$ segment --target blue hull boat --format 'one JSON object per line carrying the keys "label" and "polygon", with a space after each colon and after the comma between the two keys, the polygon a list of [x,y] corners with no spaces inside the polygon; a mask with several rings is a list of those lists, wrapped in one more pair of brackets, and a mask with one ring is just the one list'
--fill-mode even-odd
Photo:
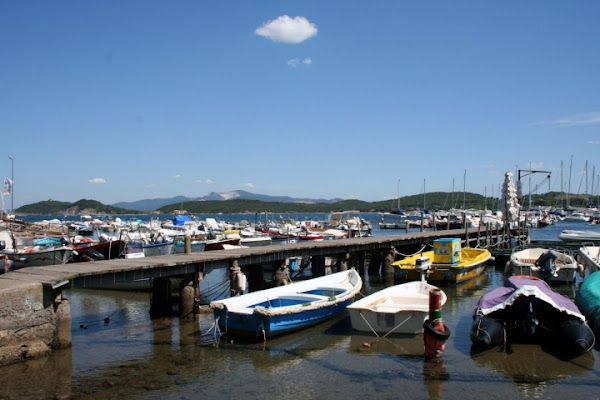
{"label": "blue hull boat", "polygon": [[284,334],[311,326],[322,322],[334,317],[346,309],[347,305],[351,303],[363,285],[359,274],[354,269],[345,271],[246,294],[236,297],[211,302],[210,306],[213,311],[215,320],[221,331],[230,336],[240,336],[264,340],[268,337]]}

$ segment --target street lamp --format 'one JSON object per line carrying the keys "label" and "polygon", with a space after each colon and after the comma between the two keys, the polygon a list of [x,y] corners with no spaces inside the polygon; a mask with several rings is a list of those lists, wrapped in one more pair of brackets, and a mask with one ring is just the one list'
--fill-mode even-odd
{"label": "street lamp", "polygon": [[11,161],[11,188],[10,186],[11,192],[11,214],[14,214],[14,158],[13,156],[9,156],[9,158]]}

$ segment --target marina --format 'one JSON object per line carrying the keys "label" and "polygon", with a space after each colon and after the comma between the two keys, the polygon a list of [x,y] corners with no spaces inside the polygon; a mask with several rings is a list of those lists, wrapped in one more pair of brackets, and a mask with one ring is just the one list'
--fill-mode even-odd
{"label": "marina", "polygon": [[[497,349],[481,352],[473,349],[469,337],[474,306],[485,292],[502,285],[504,265],[489,263],[482,275],[463,283],[439,286],[448,296],[442,312],[444,322],[452,333],[441,360],[424,360],[423,355],[423,335],[389,335],[382,339],[371,333],[353,330],[347,311],[316,326],[265,341],[225,340],[216,335],[214,318],[211,312],[200,313],[192,321],[175,315],[151,318],[148,307],[153,293],[147,289],[121,291],[85,288],[79,285],[61,290],[65,299],[69,299],[71,316],[71,346],[44,357],[2,367],[7,377],[6,393],[10,398],[51,397],[102,398],[111,397],[144,398],[189,398],[206,395],[222,398],[271,395],[308,398],[374,396],[381,398],[396,398],[399,391],[413,398],[474,398],[489,392],[489,383],[494,382],[494,393],[501,398],[562,398],[572,391],[593,397],[598,388],[597,375],[600,370],[596,349],[571,359],[564,359],[535,344],[513,344],[510,354]],[[390,286],[382,273],[370,273],[367,267],[363,272],[363,286],[356,300]],[[530,230],[531,240],[562,243],[556,238],[561,231],[576,224],[564,222],[554,226]],[[392,242],[401,249],[388,230],[375,229],[371,238],[354,238],[355,245],[384,242],[382,250]],[[582,279],[578,275],[576,283],[554,288],[573,299]],[[298,243],[293,246],[341,246],[332,240],[316,243]],[[26,376],[33,373],[44,377],[40,384],[32,388]],[[264,247],[234,250],[238,256],[245,252],[267,251]],[[433,233],[416,229],[410,232],[412,238]],[[206,258],[224,257],[203,252]],[[181,254],[176,257],[197,257],[197,254]],[[229,382],[231,378],[237,382],[234,388]],[[139,263],[144,259],[123,261]],[[449,232],[455,236],[463,231]],[[365,215],[366,219],[378,217]]]}

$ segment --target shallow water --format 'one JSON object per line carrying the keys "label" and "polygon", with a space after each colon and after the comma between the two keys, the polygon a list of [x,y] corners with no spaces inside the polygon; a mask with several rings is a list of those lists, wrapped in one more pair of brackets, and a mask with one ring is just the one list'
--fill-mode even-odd
{"label": "shallow water", "polygon": [[[70,301],[72,318],[72,349],[54,352],[51,356],[2,368],[3,382],[0,398],[165,399],[207,398],[220,399],[273,397],[291,399],[343,399],[366,398],[389,399],[481,399],[532,399],[597,398],[600,389],[598,349],[569,360],[536,345],[512,345],[509,352],[498,349],[472,354],[469,333],[473,308],[483,293],[502,284],[501,268],[489,266],[484,275],[461,285],[442,287],[449,298],[443,309],[443,318],[451,333],[442,358],[435,361],[423,360],[423,335],[378,338],[373,334],[353,332],[347,312],[335,319],[303,331],[258,343],[231,341],[215,337],[212,315],[203,313],[196,321],[181,322],[176,317],[151,320],[148,315],[150,296],[148,292],[127,292],[81,289],[68,290],[63,293]],[[381,289],[385,286],[379,277],[365,277],[362,296]],[[557,288],[571,299],[576,292],[576,284]],[[556,231],[570,228],[551,227]]]}

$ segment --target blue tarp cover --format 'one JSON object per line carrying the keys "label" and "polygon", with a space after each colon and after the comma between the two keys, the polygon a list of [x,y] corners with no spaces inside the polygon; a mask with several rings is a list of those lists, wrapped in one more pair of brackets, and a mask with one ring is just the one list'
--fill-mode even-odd
{"label": "blue tarp cover", "polygon": [[192,220],[189,216],[179,215],[174,217],[173,216],[173,221],[174,225],[176,225],[181,226],[185,224],[185,222],[188,222]]}

